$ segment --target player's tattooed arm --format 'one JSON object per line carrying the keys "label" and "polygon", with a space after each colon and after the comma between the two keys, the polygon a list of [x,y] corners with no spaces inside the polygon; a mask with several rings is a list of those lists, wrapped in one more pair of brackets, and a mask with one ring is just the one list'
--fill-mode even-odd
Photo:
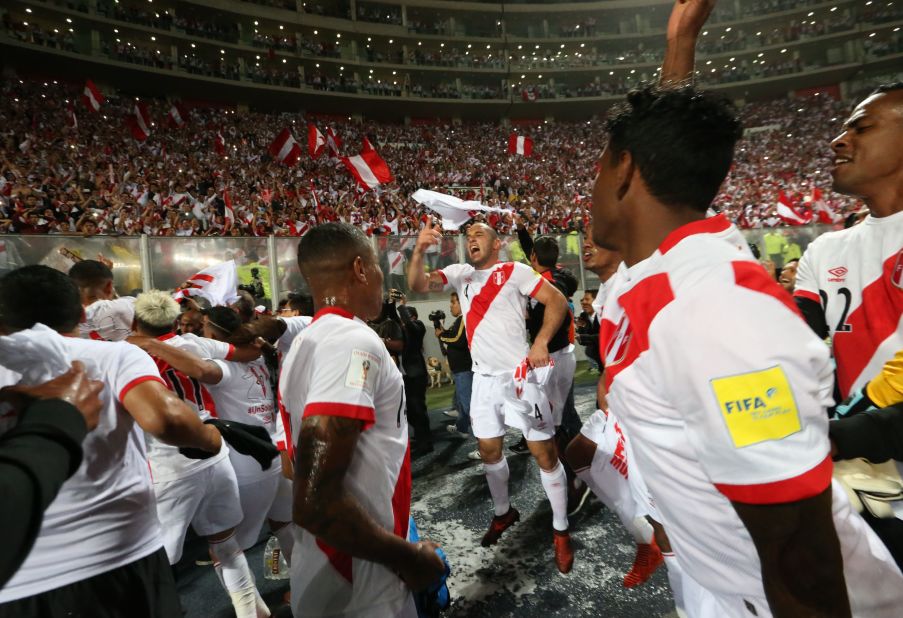
{"label": "player's tattooed arm", "polygon": [[428,541],[416,544],[410,543],[378,524],[364,509],[360,503],[345,487],[344,483],[362,428],[362,422],[354,419],[324,415],[305,418],[302,422],[295,462],[293,517],[295,523],[334,548],[358,558],[382,564],[397,572],[413,589],[419,589],[436,580],[444,567],[432,549],[436,546]]}
{"label": "player's tattooed arm", "polygon": [[445,283],[438,271],[435,271],[428,274],[428,291],[433,292],[440,292],[444,289]]}
{"label": "player's tattooed arm", "polygon": [[790,503],[778,504],[748,504],[733,502],[733,506],[750,534],[760,558],[764,588],[773,615],[778,618],[814,615],[833,618],[848,618],[851,614],[844,577],[840,543],[833,523],[831,489],[830,484],[825,491],[814,497]]}

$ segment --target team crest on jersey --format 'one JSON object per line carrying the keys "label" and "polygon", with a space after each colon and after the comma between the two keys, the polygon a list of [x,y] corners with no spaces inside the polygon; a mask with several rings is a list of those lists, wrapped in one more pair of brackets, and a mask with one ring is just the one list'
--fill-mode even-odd
{"label": "team crest on jersey", "polygon": [[829,275],[832,275],[828,279],[829,282],[844,282],[847,275],[849,271],[846,267],[840,266],[828,270]]}
{"label": "team crest on jersey", "polygon": [[898,254],[896,262],[891,274],[891,280],[893,284],[899,288],[903,289],[903,250],[902,248]]}
{"label": "team crest on jersey", "polygon": [[605,352],[605,366],[609,367],[617,365],[623,361],[626,356],[632,336],[632,329],[626,314],[621,320]]}
{"label": "team crest on jersey", "polygon": [[353,349],[348,369],[346,376],[345,385],[350,388],[365,390],[372,392],[377,374],[380,366],[380,362],[378,357],[368,352],[361,350]]}
{"label": "team crest on jersey", "polygon": [[504,283],[505,279],[504,273],[501,271],[496,271],[493,275],[493,276],[495,280],[495,284],[500,286]]}

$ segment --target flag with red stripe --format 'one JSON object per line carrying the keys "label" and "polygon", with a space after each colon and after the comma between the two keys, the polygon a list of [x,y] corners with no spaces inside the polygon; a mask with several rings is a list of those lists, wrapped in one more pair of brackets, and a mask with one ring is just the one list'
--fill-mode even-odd
{"label": "flag with red stripe", "polygon": [[294,166],[298,161],[302,151],[300,146],[288,128],[284,128],[270,145],[268,150],[271,156],[276,160],[288,166]]}
{"label": "flag with red stripe", "polygon": [[131,114],[127,119],[127,123],[134,138],[138,141],[145,141],[151,133],[150,128],[151,124],[150,115],[145,103],[137,102],[134,107]]}
{"label": "flag with red stripe", "polygon": [[174,102],[169,111],[168,115],[168,119],[171,125],[175,127],[182,127],[187,123],[189,116],[189,112],[186,106],[180,102]]}
{"label": "flag with red stripe", "polygon": [[342,141],[335,133],[331,127],[328,127],[326,141],[332,155],[338,158],[340,155],[339,151],[340,151],[342,145]]}
{"label": "flag with red stripe", "polygon": [[326,139],[314,124],[308,124],[308,150],[311,157],[315,159],[321,155],[327,143]]}
{"label": "flag with red stripe", "polygon": [[96,86],[91,80],[87,80],[84,87],[82,99],[88,109],[94,112],[98,112],[105,99],[104,97]]}
{"label": "flag with red stripe", "polygon": [[357,182],[359,186],[366,190],[373,189],[384,183],[391,182],[394,178],[388,166],[375,150],[371,150],[352,157],[342,157],[341,160]]}
{"label": "flag with red stripe", "polygon": [[532,155],[533,147],[533,141],[531,137],[519,135],[516,133],[511,133],[509,137],[508,146],[508,154],[517,154],[529,157]]}
{"label": "flag with red stripe", "polygon": [[776,207],[776,215],[785,223],[789,225],[804,225],[810,223],[812,218],[811,211],[807,216],[799,213],[794,206],[791,200],[783,191],[779,191]]}

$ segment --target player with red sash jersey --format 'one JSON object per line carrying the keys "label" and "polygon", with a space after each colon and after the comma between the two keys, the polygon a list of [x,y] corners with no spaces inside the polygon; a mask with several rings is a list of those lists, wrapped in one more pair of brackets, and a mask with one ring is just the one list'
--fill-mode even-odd
{"label": "player with red sash jersey", "polygon": [[411,492],[410,459],[402,377],[377,334],[363,320],[375,318],[381,312],[383,275],[373,248],[362,231],[346,223],[332,223],[314,227],[299,243],[298,265],[313,294],[316,311],[313,322],[298,335],[284,361],[280,381],[281,399],[290,416],[295,449],[293,513],[296,555],[291,574],[292,610],[296,617],[365,618],[416,618],[417,612],[411,593],[438,580],[445,568],[431,541],[407,542]]}
{"label": "player with red sash jersey", "polygon": [[[422,292],[454,288],[460,301],[472,357],[474,377],[471,405],[472,430],[477,440],[496,514],[482,540],[483,547],[495,544],[503,532],[520,518],[518,511],[511,506],[508,491],[509,468],[502,449],[507,426],[520,428],[539,467],[542,484],[551,504],[553,515],[553,539],[556,565],[561,573],[570,572],[573,562],[567,515],[567,479],[554,442],[555,427],[549,403],[542,384],[529,390],[540,398],[534,402],[524,397],[515,384],[515,373],[526,360],[528,367],[541,368],[550,365],[548,344],[568,313],[567,302],[559,290],[526,265],[515,262],[499,262],[500,241],[495,231],[486,224],[476,223],[467,229],[468,256],[472,264],[455,264],[425,275],[422,258],[427,248],[441,242],[441,233],[428,225],[421,231],[408,268],[408,283],[412,290]],[[545,306],[543,323],[530,347],[524,317],[527,303],[532,297]]]}

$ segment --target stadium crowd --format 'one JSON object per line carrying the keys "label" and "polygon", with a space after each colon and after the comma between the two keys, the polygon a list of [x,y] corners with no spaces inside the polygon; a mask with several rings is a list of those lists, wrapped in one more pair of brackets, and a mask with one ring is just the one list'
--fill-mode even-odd
{"label": "stadium crowd", "polygon": [[[225,109],[192,109],[185,125],[176,129],[167,119],[170,103],[146,100],[153,122],[149,139],[138,143],[123,123],[136,104],[130,96],[109,97],[98,114],[85,110],[77,87],[51,82],[5,80],[3,87],[0,199],[0,231],[27,234],[55,233],[181,235],[294,235],[322,221],[346,220],[374,234],[416,234],[423,211],[409,197],[418,187],[447,191],[517,210],[537,232],[564,232],[581,228],[587,215],[589,187],[595,172],[593,163],[602,149],[598,120],[528,125],[518,130],[534,139],[534,156],[525,157],[507,154],[508,128],[490,124],[409,126],[353,121],[347,118],[310,119],[325,134],[330,125],[344,143],[341,155],[356,155],[366,135],[395,175],[395,181],[363,194],[356,190],[354,178],[329,151],[315,161],[305,152],[292,168],[273,161],[266,149],[281,128],[290,126],[296,139],[306,147],[306,120],[289,114],[269,115]],[[738,146],[735,165],[715,203],[743,228],[780,225],[774,211],[781,190],[798,204],[803,215],[816,187],[838,221],[856,207],[855,201],[829,192],[828,139],[837,133],[847,105],[824,95],[745,105],[741,113],[748,133]],[[236,215],[234,226],[225,221],[223,190],[228,188]],[[488,221],[501,231],[510,232],[511,220],[491,214]],[[73,110],[78,126],[72,128],[67,109]],[[216,147],[217,134],[223,136],[222,155]]]}

